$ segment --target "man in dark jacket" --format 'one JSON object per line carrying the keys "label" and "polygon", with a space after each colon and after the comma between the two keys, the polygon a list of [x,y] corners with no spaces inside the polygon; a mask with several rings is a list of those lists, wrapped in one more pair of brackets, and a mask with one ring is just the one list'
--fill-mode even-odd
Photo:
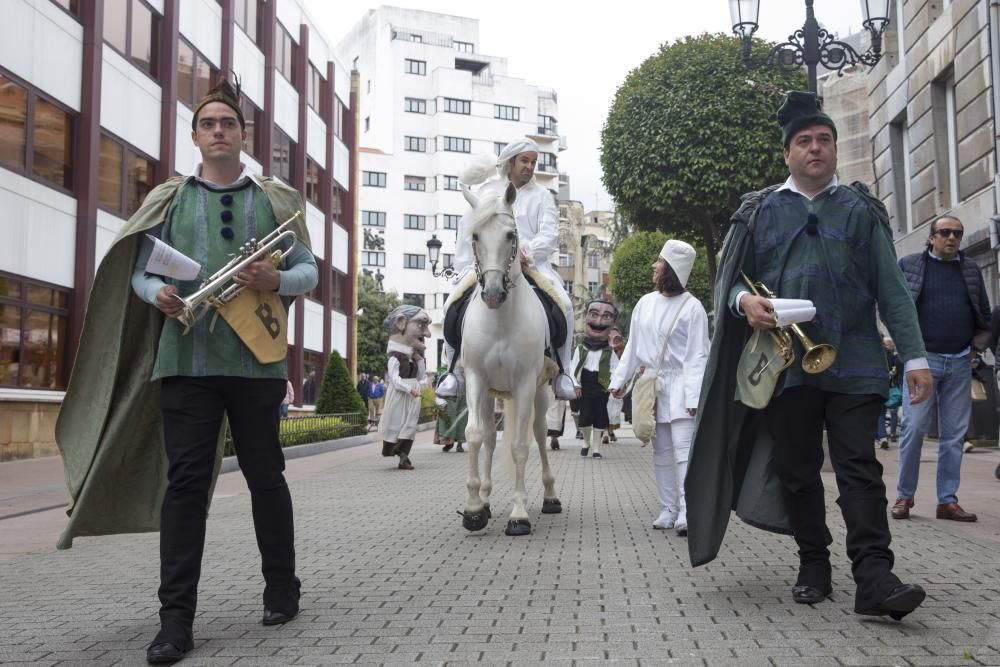
{"label": "man in dark jacket", "polygon": [[891,512],[894,519],[908,519],[917,487],[922,443],[929,427],[936,394],[938,410],[937,518],[965,522],[977,521],[976,515],[965,511],[957,502],[964,439],[971,413],[971,361],[974,349],[981,351],[989,341],[991,313],[982,273],[974,262],[959,251],[964,229],[961,222],[953,216],[941,216],[931,223],[927,247],[923,252],[905,256],[898,261],[917,309],[920,327],[933,379],[932,398],[919,405],[912,405],[904,391],[903,398],[904,419],[900,443],[897,498]]}
{"label": "man in dark jacket", "polygon": [[[778,113],[790,176],[786,183],[746,196],[724,243],[715,290],[715,329],[698,412],[698,422],[685,484],[688,501],[689,552],[694,566],[715,558],[732,509],[753,526],[794,533],[800,564],[791,599],[808,605],[823,601],[832,592],[831,534],[826,525],[826,501],[821,474],[824,426],[840,495],[838,502],[847,527],[846,545],[856,586],[854,612],[901,618],[915,609],[926,596],[920,585],[905,584],[894,574],[882,471],[872,446],[877,417],[888,394],[889,382],[875,316],[876,304],[904,362],[906,390],[915,404],[927,397],[931,381],[914,310],[897,266],[884,206],[862,187],[839,185],[836,178],[836,129],[832,120],[821,112],[814,93],[792,92]],[[800,362],[786,368],[767,407],[755,411],[735,400],[740,353],[752,330],[772,331],[777,323],[771,300],[752,294],[740,279],[741,272],[765,283],[780,297],[810,299],[816,307],[816,319],[801,326],[812,339],[837,346],[837,356],[828,369],[816,374],[804,373]],[[801,345],[795,340],[796,355],[802,359]]]}

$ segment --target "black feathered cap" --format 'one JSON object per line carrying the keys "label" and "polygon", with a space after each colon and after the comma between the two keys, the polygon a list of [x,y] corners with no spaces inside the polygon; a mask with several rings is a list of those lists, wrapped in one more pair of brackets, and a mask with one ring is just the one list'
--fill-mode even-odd
{"label": "black feathered cap", "polygon": [[832,119],[821,110],[821,103],[815,92],[791,91],[777,112],[777,120],[782,130],[784,147],[787,148],[792,138],[799,130],[813,125],[822,124],[831,128],[835,142],[837,138],[837,129]]}

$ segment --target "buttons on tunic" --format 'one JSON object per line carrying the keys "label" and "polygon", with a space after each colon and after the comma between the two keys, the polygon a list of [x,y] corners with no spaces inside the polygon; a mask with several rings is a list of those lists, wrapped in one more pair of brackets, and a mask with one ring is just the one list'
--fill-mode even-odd
{"label": "buttons on tunic", "polygon": [[[224,225],[231,225],[233,218],[233,212],[227,208],[231,206],[232,206],[234,200],[232,193],[226,193],[221,196],[220,203],[228,209],[223,210],[220,215],[222,221]],[[234,232],[231,227],[225,226],[220,231],[222,237],[227,240],[232,240],[234,236]]]}

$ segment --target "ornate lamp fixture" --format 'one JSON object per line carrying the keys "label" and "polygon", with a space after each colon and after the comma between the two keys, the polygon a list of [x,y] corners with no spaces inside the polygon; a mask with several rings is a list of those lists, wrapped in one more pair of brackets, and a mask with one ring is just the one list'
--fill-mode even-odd
{"label": "ornate lamp fixture", "polygon": [[788,41],[777,44],[765,55],[756,57],[751,54],[752,38],[758,27],[760,0],[729,0],[733,31],[741,40],[743,62],[747,67],[753,69],[765,66],[776,66],[786,71],[794,71],[805,65],[808,70],[810,91],[816,92],[816,72],[818,63],[842,76],[844,67],[860,64],[872,67],[881,59],[882,36],[889,22],[889,0],[860,0],[863,18],[862,24],[871,36],[871,47],[865,53],[858,53],[851,45],[834,39],[834,36],[820,26],[814,15],[813,0],[805,0],[806,10],[806,20],[803,27],[788,37]]}
{"label": "ornate lamp fixture", "polygon": [[428,251],[428,259],[431,266],[431,270],[432,274],[435,278],[443,276],[449,278],[455,274],[450,267],[445,267],[439,272],[437,269],[437,265],[440,259],[440,252],[443,244],[436,236],[436,234],[432,234],[432,238],[425,243]]}

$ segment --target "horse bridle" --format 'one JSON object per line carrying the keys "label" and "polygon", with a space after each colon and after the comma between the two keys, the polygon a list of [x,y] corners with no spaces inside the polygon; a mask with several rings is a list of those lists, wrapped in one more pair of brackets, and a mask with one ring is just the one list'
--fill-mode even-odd
{"label": "horse bridle", "polygon": [[[513,228],[513,237],[511,243],[511,251],[507,257],[503,268],[492,266],[482,267],[478,251],[478,241],[473,239],[471,243],[474,257],[474,266],[476,273],[478,283],[481,289],[485,289],[485,273],[492,270],[502,271],[504,291],[510,290],[514,282],[510,277],[510,270],[513,263],[517,257],[519,245],[519,240],[516,223],[515,221]],[[498,216],[510,217],[514,221],[514,216],[504,213],[498,214]]]}

